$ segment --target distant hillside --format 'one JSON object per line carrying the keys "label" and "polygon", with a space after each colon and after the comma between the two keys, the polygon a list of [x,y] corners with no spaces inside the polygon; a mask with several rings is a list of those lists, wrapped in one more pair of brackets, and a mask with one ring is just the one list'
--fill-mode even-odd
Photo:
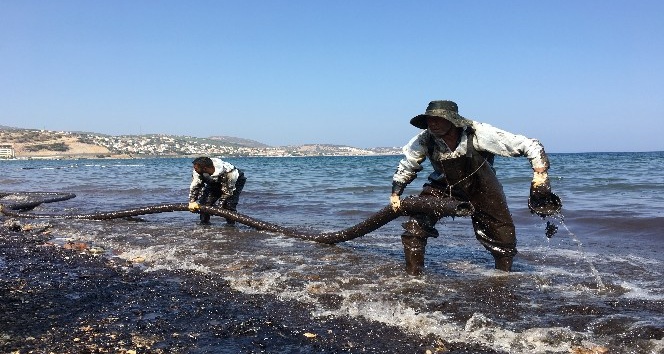
{"label": "distant hillside", "polygon": [[254,148],[268,148],[272,146],[270,146],[254,140],[247,139],[227,136],[212,136],[208,139],[214,140],[218,140],[229,145],[234,146],[242,146]]}
{"label": "distant hillside", "polygon": [[56,132],[40,130],[31,130],[1,126],[0,129],[0,143],[5,144],[10,144],[14,149],[17,157],[27,157],[40,156],[44,157],[63,156],[111,156],[111,151],[107,148],[96,143],[86,141],[79,135],[66,132]]}
{"label": "distant hillside", "polygon": [[0,126],[0,144],[11,144],[17,158],[110,158],[168,156],[265,156],[333,156],[389,155],[401,153],[396,148],[374,148],[362,149],[348,146],[325,144],[310,144],[282,147],[272,147],[254,140],[224,136],[217,136],[206,138],[157,134],[129,135],[115,136],[93,133],[56,131],[16,128]]}

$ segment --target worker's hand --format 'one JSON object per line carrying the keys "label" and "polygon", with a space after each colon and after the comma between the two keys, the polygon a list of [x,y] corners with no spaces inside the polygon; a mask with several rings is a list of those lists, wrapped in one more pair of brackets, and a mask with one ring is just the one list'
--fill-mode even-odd
{"label": "worker's hand", "polygon": [[543,217],[553,215],[559,213],[562,207],[562,203],[559,197],[551,191],[550,183],[546,172],[535,172],[531,185],[528,203],[531,212]]}
{"label": "worker's hand", "polygon": [[394,211],[398,211],[398,210],[400,207],[401,202],[400,201],[400,196],[395,194],[392,194],[390,197],[390,203]]}
{"label": "worker's hand", "polygon": [[200,210],[200,205],[196,202],[189,202],[188,207],[189,211],[194,212]]}
{"label": "worker's hand", "polygon": [[542,193],[551,192],[550,184],[547,172],[534,172],[534,173],[531,185],[531,192],[533,189]]}

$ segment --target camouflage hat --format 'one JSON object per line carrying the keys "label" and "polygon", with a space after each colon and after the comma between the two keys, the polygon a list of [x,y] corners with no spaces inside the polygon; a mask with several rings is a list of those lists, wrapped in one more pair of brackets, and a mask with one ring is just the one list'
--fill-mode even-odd
{"label": "camouflage hat", "polygon": [[413,117],[410,121],[412,125],[421,129],[427,129],[426,118],[430,116],[441,117],[451,122],[455,127],[463,127],[470,126],[472,122],[458,114],[458,107],[455,102],[446,100],[438,100],[436,101],[431,101],[428,106],[424,114]]}

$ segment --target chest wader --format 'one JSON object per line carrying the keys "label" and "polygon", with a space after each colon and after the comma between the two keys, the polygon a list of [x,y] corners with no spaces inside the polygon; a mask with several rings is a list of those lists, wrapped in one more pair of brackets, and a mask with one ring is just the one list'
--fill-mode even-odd
{"label": "chest wader", "polygon": [[[459,200],[471,202],[475,209],[475,213],[471,217],[476,238],[494,256],[496,269],[511,271],[512,259],[517,252],[516,247],[515,227],[505,197],[502,186],[499,182],[491,165],[493,156],[486,157],[474,149],[472,142],[472,133],[468,137],[468,153],[464,156],[447,160],[436,159],[436,150],[432,145],[428,150],[428,156],[435,170],[444,173],[445,181],[439,181],[430,180],[424,186],[420,196],[432,196],[441,198],[452,197]],[[404,248],[407,274],[418,275],[422,274],[424,266],[424,255],[428,237],[438,237],[438,232],[435,228],[438,218],[432,215],[423,214],[412,216],[410,220],[402,224],[405,230],[401,237]]]}
{"label": "chest wader", "polygon": [[[239,202],[240,195],[243,189],[246,182],[246,178],[242,170],[238,169],[239,176],[235,184],[235,189],[232,195],[223,200],[222,204],[222,208],[228,210],[233,211],[237,211],[237,206]],[[229,225],[234,225],[235,221],[227,218],[225,222]]]}
{"label": "chest wader", "polygon": [[[207,175],[203,175],[202,178],[205,183],[201,196],[198,201],[200,205],[213,206],[220,198],[222,194],[221,185],[219,182],[215,181]],[[200,221],[203,224],[210,224],[210,214],[202,212],[199,213]]]}
{"label": "chest wader", "polygon": [[[203,176],[203,180],[205,181],[205,186],[199,201],[200,205],[213,206],[224,194],[222,188],[223,181],[214,181],[208,176]],[[243,171],[238,169],[239,173],[239,177],[235,184],[235,189],[232,195],[226,195],[221,204],[222,208],[227,210],[236,211],[240,195],[246,181]],[[209,224],[210,220],[210,214],[200,212],[200,220],[202,224]],[[227,224],[232,225],[236,222],[230,219],[226,219]]]}

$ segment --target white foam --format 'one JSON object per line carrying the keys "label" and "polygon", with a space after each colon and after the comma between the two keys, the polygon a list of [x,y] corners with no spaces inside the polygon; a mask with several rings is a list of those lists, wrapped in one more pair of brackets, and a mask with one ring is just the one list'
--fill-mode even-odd
{"label": "white foam", "polygon": [[[306,303],[316,304],[315,296],[326,293],[341,295],[343,299],[340,309],[332,310],[319,308],[311,313],[314,317],[338,316],[360,317],[397,327],[420,336],[434,335],[453,342],[477,344],[514,353],[534,353],[569,352],[573,343],[580,343],[586,341],[586,335],[566,328],[532,328],[519,333],[502,327],[482,314],[477,313],[462,326],[453,323],[447,315],[439,311],[425,312],[409,306],[400,301],[382,298],[382,291],[376,291],[376,284],[366,284],[362,279],[352,278],[336,279],[335,283],[316,280],[307,282],[301,289],[296,289],[289,285],[290,276],[278,271],[252,272],[250,268],[241,273],[236,273],[226,278],[234,289],[247,293],[271,294],[283,299],[291,299]],[[381,286],[394,287],[398,285],[421,286],[428,284],[423,278],[394,277],[381,280]],[[349,284],[358,284],[354,288],[346,289]],[[585,344],[589,346],[594,346],[593,342]]]}
{"label": "white foam", "polygon": [[654,259],[641,257],[637,255],[631,254],[624,256],[608,254],[604,256],[606,260],[611,262],[618,263],[625,262],[631,266],[639,268],[642,268],[642,271],[655,275],[662,275],[662,271],[660,270],[664,269],[661,261]]}
{"label": "white foam", "polygon": [[210,272],[209,268],[196,263],[192,260],[183,258],[177,255],[177,249],[172,247],[164,246],[152,246],[144,248],[135,248],[127,250],[117,255],[116,257],[138,263],[144,263],[149,267],[145,269],[149,271],[154,271],[163,269],[168,270],[173,270],[177,269],[184,270],[192,270],[204,273]]}
{"label": "white foam", "polygon": [[651,339],[649,342],[651,343],[652,347],[651,353],[664,353],[664,338],[658,340],[654,339]]}
{"label": "white foam", "polygon": [[[425,313],[404,305],[400,302],[366,298],[359,292],[355,292],[346,296],[339,310],[318,310],[312,314],[317,317],[336,316],[362,317],[374,321],[401,328],[406,331],[422,336],[434,335],[452,342],[478,344],[498,350],[507,351],[511,353],[549,353],[553,352],[568,353],[571,349],[571,343],[577,343],[585,340],[586,335],[566,328],[536,328],[528,329],[522,332],[516,332],[503,328],[482,314],[476,313],[467,321],[463,328],[452,323],[446,315],[438,311]],[[584,343],[588,346],[595,346],[595,343]]]}
{"label": "white foam", "polygon": [[[555,278],[560,277],[575,279],[577,281],[560,283],[548,282],[540,282],[539,286],[544,289],[553,289],[563,295],[572,297],[587,294],[616,293],[614,286],[619,286],[628,293],[620,296],[627,298],[649,300],[660,300],[664,299],[664,291],[659,287],[661,283],[656,280],[650,281],[629,282],[618,278],[613,274],[609,273],[593,274],[590,272],[583,272],[584,268],[563,268],[550,266],[540,267],[536,272],[530,273],[545,280],[548,279],[555,281]],[[601,276],[602,279],[607,279],[612,286],[604,286],[604,283],[596,279]],[[588,286],[588,282],[594,277],[597,287]],[[653,269],[651,273],[658,274]],[[616,281],[620,282],[617,284],[613,283]]]}
{"label": "white foam", "polygon": [[279,237],[273,237],[265,238],[262,242],[263,244],[267,246],[278,247],[282,248],[291,247],[295,244],[296,240],[292,238],[288,238],[283,236]]}
{"label": "white foam", "polygon": [[[664,300],[664,289],[653,287],[649,288],[645,288],[641,286],[631,283],[627,281],[622,281],[620,286],[628,292],[623,295],[624,298],[637,299],[642,299],[646,300],[659,301]],[[658,284],[651,284],[654,286],[658,286]]]}
{"label": "white foam", "polygon": [[309,294],[310,290],[316,288],[315,284],[311,287],[307,286],[300,290],[295,289],[288,287],[287,282],[291,278],[277,271],[264,271],[266,272],[254,273],[250,272],[241,274],[235,274],[231,277],[223,278],[228,281],[232,289],[245,293],[252,294],[269,294],[273,295],[279,299],[286,300],[294,300],[305,303],[315,303],[315,299]]}

